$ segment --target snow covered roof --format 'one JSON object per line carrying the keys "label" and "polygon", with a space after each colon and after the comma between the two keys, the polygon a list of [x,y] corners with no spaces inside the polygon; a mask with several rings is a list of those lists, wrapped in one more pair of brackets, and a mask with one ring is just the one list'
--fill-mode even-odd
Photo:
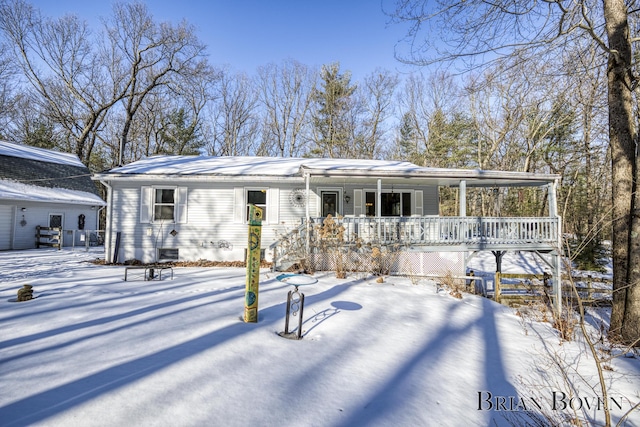
{"label": "snow covered roof", "polygon": [[44,149],[25,145],[21,145],[0,140],[0,156],[4,156],[11,157],[34,160],[50,163],[54,163],[82,167],[84,166],[77,156],[73,154]]}
{"label": "snow covered roof", "polygon": [[95,184],[91,179],[91,174],[89,170],[79,159],[77,155],[0,141],[0,199],[7,200],[34,201],[58,203],[105,205],[99,195]]}
{"label": "snow covered roof", "polygon": [[32,185],[6,180],[0,180],[0,199],[12,201],[27,201],[36,202],[59,203],[105,206],[106,204],[99,196],[88,192],[61,188],[51,188]]}
{"label": "snow covered roof", "polygon": [[307,175],[318,178],[367,179],[377,178],[390,179],[420,179],[434,184],[456,186],[464,179],[471,186],[518,185],[544,185],[560,178],[556,175],[518,172],[471,170],[421,167],[409,162],[400,161],[353,159],[315,158],[293,158],[242,156],[153,156],[95,175],[93,179],[102,180],[164,179],[170,177],[178,179],[216,177],[257,177],[270,178],[303,177]]}
{"label": "snow covered roof", "polygon": [[110,170],[109,174],[183,175],[216,175],[239,176],[255,175],[268,176],[300,176],[302,167],[327,171],[364,170],[372,172],[386,170],[405,171],[418,168],[419,167],[409,162],[374,160],[349,159],[307,158],[293,158],[246,156],[153,156]]}

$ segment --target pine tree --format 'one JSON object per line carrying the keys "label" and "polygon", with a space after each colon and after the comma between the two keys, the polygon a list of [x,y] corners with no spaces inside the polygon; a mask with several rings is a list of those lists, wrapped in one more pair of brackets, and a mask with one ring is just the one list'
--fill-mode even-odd
{"label": "pine tree", "polygon": [[313,115],[313,124],[316,134],[315,141],[316,147],[310,151],[313,155],[332,158],[343,157],[349,152],[350,147],[351,123],[349,116],[351,105],[351,98],[356,89],[356,85],[351,85],[351,76],[350,72],[340,73],[339,64],[335,63],[328,66],[323,66],[321,73],[321,88],[314,90],[313,98],[318,107]]}

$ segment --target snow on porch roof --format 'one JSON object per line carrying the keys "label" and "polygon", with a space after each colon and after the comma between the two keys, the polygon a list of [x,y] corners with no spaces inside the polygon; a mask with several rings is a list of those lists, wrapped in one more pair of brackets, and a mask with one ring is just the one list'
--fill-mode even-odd
{"label": "snow on porch roof", "polygon": [[421,167],[409,162],[378,160],[318,158],[290,158],[247,156],[153,156],[95,175],[94,180],[122,180],[172,176],[176,177],[196,177],[217,176],[240,177],[302,177],[306,175],[331,178],[374,178],[417,179],[430,180],[439,185],[457,186],[461,180],[469,180],[468,185],[542,185],[559,179],[559,175],[537,174],[517,172],[453,169]]}

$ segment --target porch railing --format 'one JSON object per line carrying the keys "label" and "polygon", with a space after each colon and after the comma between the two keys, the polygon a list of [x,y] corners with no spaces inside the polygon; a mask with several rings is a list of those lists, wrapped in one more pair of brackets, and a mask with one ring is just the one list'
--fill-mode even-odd
{"label": "porch railing", "polygon": [[[391,244],[395,243],[432,246],[463,245],[513,245],[540,244],[554,246],[558,243],[559,219],[547,217],[433,217],[351,217],[333,218],[336,224],[343,226],[345,239],[352,240],[359,239],[363,242],[375,242],[381,244]],[[312,223],[321,225],[325,218],[311,218]]]}
{"label": "porch railing", "polygon": [[[374,245],[399,245],[425,251],[453,251],[482,249],[491,250],[506,250],[511,248],[521,250],[552,250],[556,248],[560,231],[560,218],[537,217],[437,217],[332,217],[334,237],[329,236],[321,229],[326,218],[320,217],[310,218],[311,232],[307,239],[307,229],[304,219],[298,227],[280,238],[272,244],[274,269],[284,268],[299,262],[307,256],[308,250],[316,252],[326,246],[327,242],[321,239],[329,237],[332,246],[338,242],[336,237],[341,236],[345,246],[354,249],[361,248],[370,243]],[[338,227],[345,227],[343,231]]]}

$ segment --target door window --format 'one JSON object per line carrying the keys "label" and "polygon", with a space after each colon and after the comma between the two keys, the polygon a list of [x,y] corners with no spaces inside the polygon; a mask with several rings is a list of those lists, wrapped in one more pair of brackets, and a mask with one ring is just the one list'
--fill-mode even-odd
{"label": "door window", "polygon": [[322,213],[322,217],[326,217],[330,215],[334,217],[337,215],[338,205],[338,192],[330,191],[332,192],[326,191],[321,192]]}
{"label": "door window", "polygon": [[62,214],[50,214],[49,217],[49,227],[52,228],[61,228],[62,226],[62,218],[63,220]]}

